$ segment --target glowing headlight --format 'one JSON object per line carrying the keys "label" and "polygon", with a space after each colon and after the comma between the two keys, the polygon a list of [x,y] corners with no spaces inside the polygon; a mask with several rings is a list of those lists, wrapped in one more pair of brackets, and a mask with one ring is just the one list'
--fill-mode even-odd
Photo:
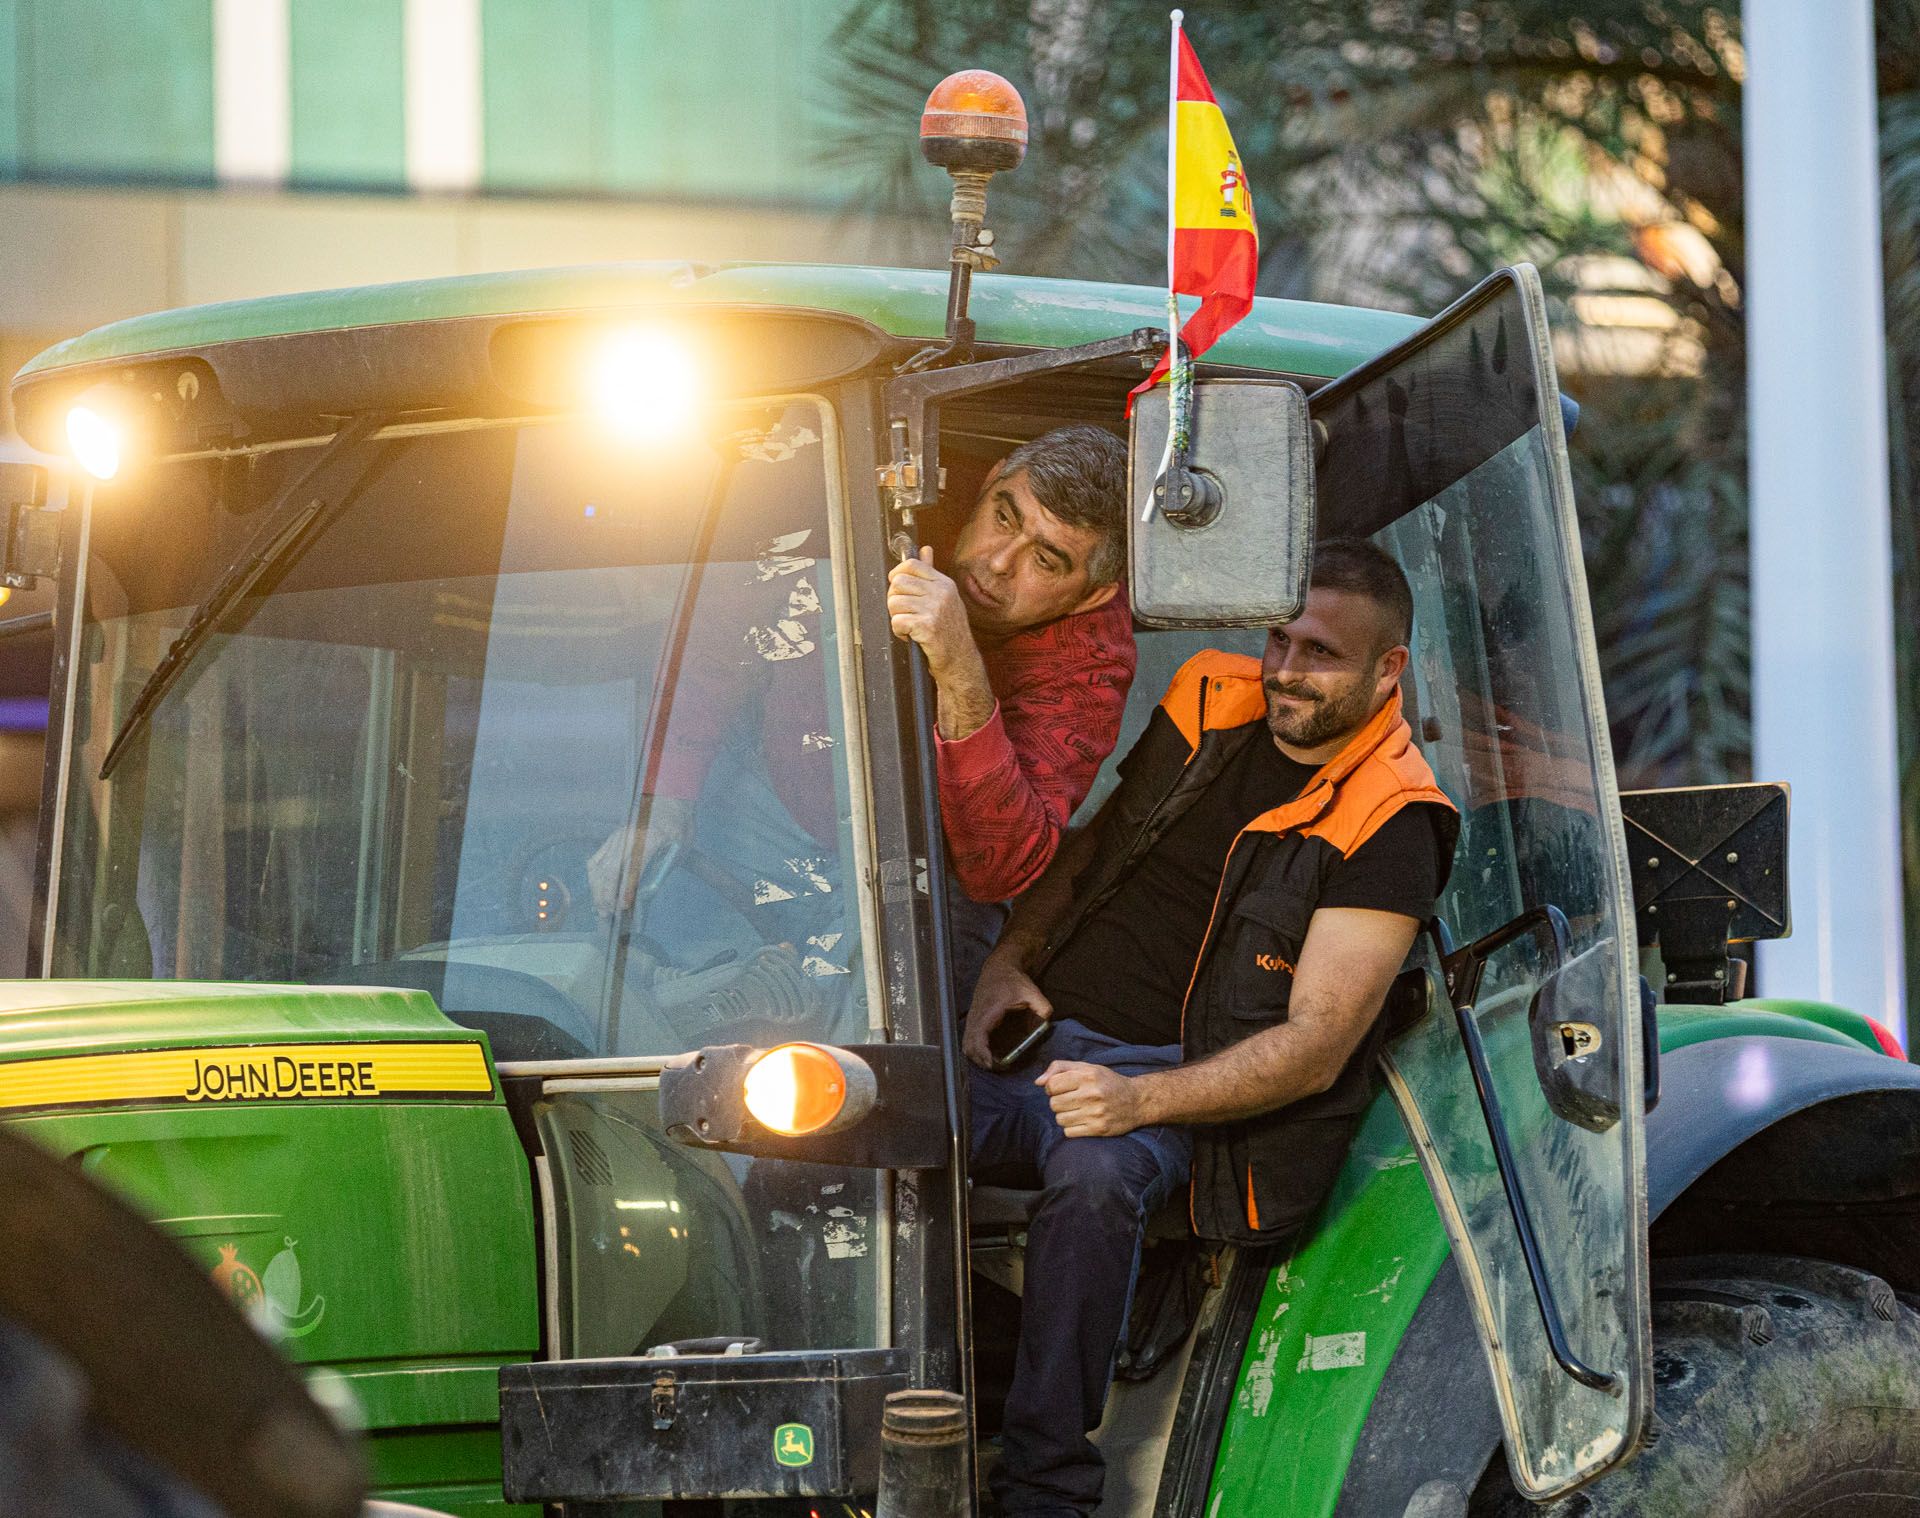
{"label": "glowing headlight", "polygon": [[121,426],[90,406],[74,405],[67,415],[67,439],[75,459],[86,472],[102,481],[113,479],[120,467],[124,440]]}
{"label": "glowing headlight", "polygon": [[588,388],[594,410],[617,435],[636,441],[664,440],[685,428],[699,411],[700,375],[693,354],[685,343],[664,332],[625,328],[610,335],[600,346],[592,362]]}
{"label": "glowing headlight", "polygon": [[745,1107],[755,1120],[773,1132],[794,1135],[822,1132],[849,1125],[872,1109],[877,1087],[871,1068],[855,1054],[821,1045],[796,1043],[778,1046],[757,1057],[743,1078]]}

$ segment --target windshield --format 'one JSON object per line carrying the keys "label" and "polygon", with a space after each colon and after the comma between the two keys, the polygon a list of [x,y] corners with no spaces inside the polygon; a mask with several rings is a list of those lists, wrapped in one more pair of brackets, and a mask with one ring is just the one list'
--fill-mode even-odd
{"label": "windshield", "polygon": [[620,444],[584,420],[396,429],[346,450],[329,468],[324,527],[218,624],[103,782],[102,757],[136,695],[192,613],[259,530],[261,509],[317,456],[319,446],[163,463],[94,496],[50,966],[52,975],[403,985],[429,990],[448,1015],[488,1031],[499,1059],[669,1055],[717,1042],[802,1037],[859,1041],[870,1029],[854,824],[857,723],[848,723],[836,575],[832,414],[820,403],[801,400],[735,409],[702,434],[662,445]]}

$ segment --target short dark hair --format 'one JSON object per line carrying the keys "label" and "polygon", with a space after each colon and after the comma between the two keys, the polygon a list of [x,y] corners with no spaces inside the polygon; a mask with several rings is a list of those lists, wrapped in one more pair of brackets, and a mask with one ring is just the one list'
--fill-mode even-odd
{"label": "short dark hair", "polygon": [[1317,543],[1313,548],[1311,588],[1332,589],[1367,597],[1382,609],[1391,638],[1375,652],[1410,642],[1413,611],[1412,595],[1405,575],[1392,557],[1371,541],[1359,538],[1338,538]]}
{"label": "short dark hair", "polygon": [[1027,486],[1041,506],[1066,525],[1093,530],[1098,540],[1086,563],[1091,584],[1099,587],[1118,581],[1124,571],[1127,470],[1127,449],[1117,436],[1095,425],[1079,424],[1055,429],[1017,447],[1004,459],[1000,472],[1004,478],[1025,471]]}

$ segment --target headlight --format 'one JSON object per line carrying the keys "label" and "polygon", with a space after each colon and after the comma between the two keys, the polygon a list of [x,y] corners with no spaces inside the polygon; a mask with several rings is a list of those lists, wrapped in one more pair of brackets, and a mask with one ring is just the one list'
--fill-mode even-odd
{"label": "headlight", "polygon": [[623,328],[610,333],[594,351],[587,387],[595,413],[619,436],[638,442],[665,440],[685,430],[698,415],[703,387],[699,366],[689,345],[670,333],[642,328]]}
{"label": "headlight", "polygon": [[92,405],[76,404],[68,411],[66,429],[69,446],[76,460],[87,473],[102,481],[113,479],[120,469],[125,438],[124,427]]}

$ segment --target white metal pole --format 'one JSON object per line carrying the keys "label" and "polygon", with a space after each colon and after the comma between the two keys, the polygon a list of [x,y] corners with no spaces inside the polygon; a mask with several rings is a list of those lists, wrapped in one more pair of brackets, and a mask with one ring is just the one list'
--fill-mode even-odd
{"label": "white metal pole", "polygon": [[405,128],[407,176],[410,187],[417,192],[469,192],[478,188],[483,174],[482,0],[404,0]]}
{"label": "white metal pole", "polygon": [[[1167,275],[1169,291],[1170,313],[1177,318],[1177,299],[1174,289],[1176,274],[1176,203],[1180,37],[1184,16],[1183,11],[1176,9],[1170,12],[1171,27],[1167,161]],[[1177,337],[1177,327],[1169,336]]]}
{"label": "white metal pole", "polygon": [[1897,794],[1883,305],[1872,0],[1748,0],[1743,10],[1747,73],[1743,106],[1749,355],[1754,775],[1793,786],[1790,839],[1793,937],[1763,950],[1763,991],[1833,1001],[1881,1019],[1906,1038]]}
{"label": "white metal pole", "polygon": [[275,186],[287,178],[291,159],[290,0],[216,0],[213,9],[215,172],[220,181]]}
{"label": "white metal pole", "polygon": [[[1171,393],[1179,351],[1179,309],[1176,282],[1178,98],[1180,45],[1183,11],[1176,9],[1170,12],[1171,24],[1166,188],[1167,202],[1168,366],[1167,382]],[[1167,437],[1156,477],[1164,479],[1172,461],[1177,427],[1170,392]],[[1151,521],[1155,507],[1155,496],[1149,490],[1141,515],[1142,524]]]}

